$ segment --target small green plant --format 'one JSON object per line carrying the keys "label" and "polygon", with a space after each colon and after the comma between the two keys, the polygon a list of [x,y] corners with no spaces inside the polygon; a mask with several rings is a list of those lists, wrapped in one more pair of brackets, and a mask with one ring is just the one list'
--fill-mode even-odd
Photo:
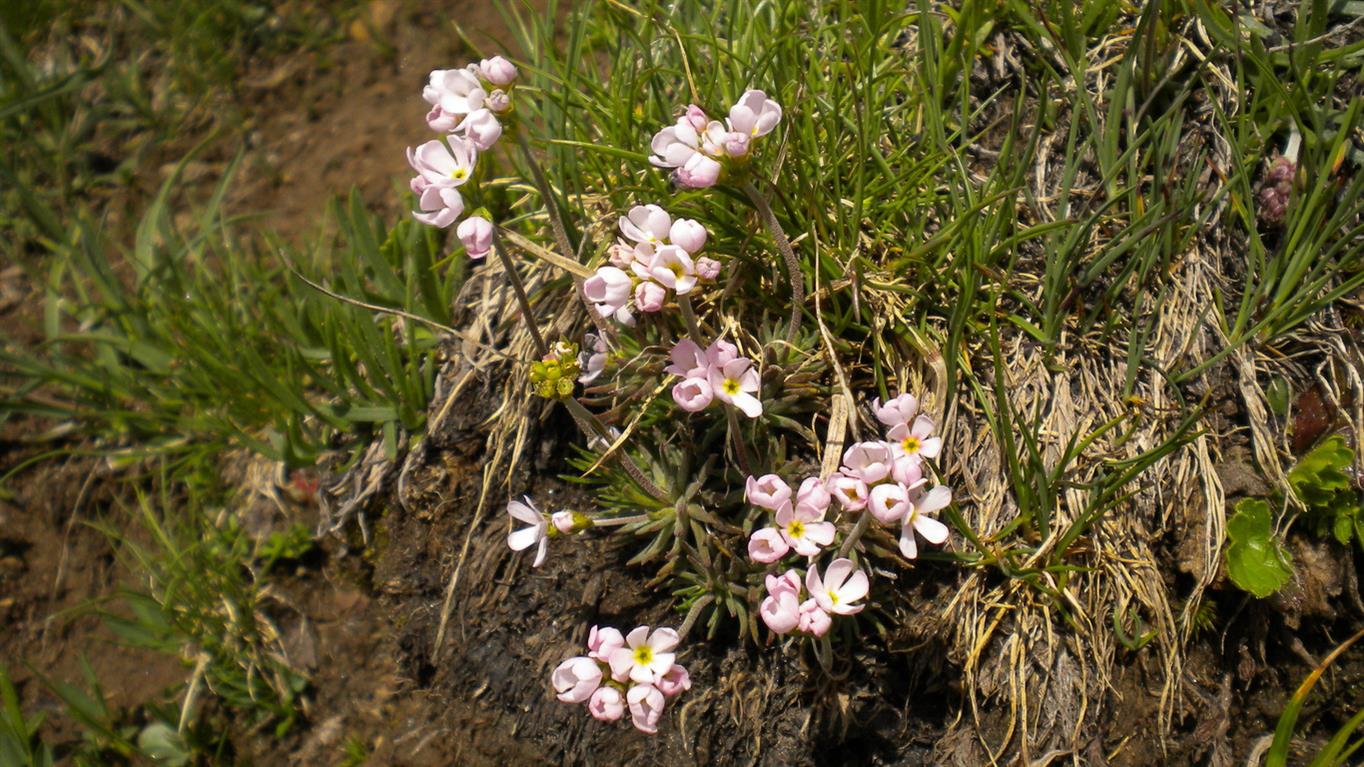
{"label": "small green plant", "polygon": [[[1325,672],[1343,653],[1364,636],[1364,631],[1360,631],[1342,643],[1325,658],[1307,677],[1288,701],[1278,721],[1272,742],[1265,758],[1264,767],[1286,767],[1293,734],[1303,708],[1312,690]],[[1311,767],[1341,767],[1352,764],[1351,757],[1364,746],[1364,738],[1354,738],[1355,734],[1364,721],[1364,709],[1360,709],[1346,720],[1321,748],[1306,766]]]}
{"label": "small green plant", "polygon": [[1353,488],[1348,470],[1356,457],[1341,435],[1331,435],[1300,459],[1289,473],[1288,479],[1295,496],[1306,506],[1305,519],[1317,536],[1332,535],[1342,546],[1356,539],[1364,548],[1364,521],[1361,517],[1360,492]]}
{"label": "small green plant", "polygon": [[0,666],[0,764],[18,767],[50,767],[54,764],[52,749],[41,740],[39,732],[45,718],[40,714],[27,719],[20,706],[17,693],[4,668]]}
{"label": "small green plant", "polygon": [[1228,574],[1238,587],[1260,598],[1268,597],[1284,586],[1292,576],[1292,559],[1273,530],[1273,521],[1269,503],[1262,499],[1244,499],[1237,504],[1235,512],[1227,522],[1227,534],[1229,541],[1226,552]]}

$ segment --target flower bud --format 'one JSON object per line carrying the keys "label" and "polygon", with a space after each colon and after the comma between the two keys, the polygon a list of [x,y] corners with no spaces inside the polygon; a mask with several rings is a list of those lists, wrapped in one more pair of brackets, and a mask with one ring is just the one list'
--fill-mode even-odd
{"label": "flower bud", "polygon": [[490,59],[483,59],[478,66],[481,75],[492,84],[498,86],[506,86],[512,83],[518,76],[518,70],[511,62],[500,56],[495,56]]}

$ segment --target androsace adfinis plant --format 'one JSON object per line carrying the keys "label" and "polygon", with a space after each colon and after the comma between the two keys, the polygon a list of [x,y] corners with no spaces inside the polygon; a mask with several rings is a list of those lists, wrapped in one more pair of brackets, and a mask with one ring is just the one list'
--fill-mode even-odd
{"label": "androsace adfinis plant", "polygon": [[[479,205],[478,158],[497,141],[506,123],[516,134],[546,206],[562,256],[571,256],[564,224],[522,133],[512,119],[511,95],[517,68],[499,57],[460,69],[434,71],[423,95],[431,106],[427,124],[448,135],[409,151],[418,221],[455,230],[471,259],[498,251],[539,354],[528,375],[538,395],[562,402],[583,428],[591,451],[613,451],[628,475],[659,503],[635,514],[617,502],[598,513],[539,510],[529,497],[508,502],[510,549],[535,552],[531,567],[544,565],[554,539],[576,537],[598,528],[639,535],[668,530],[680,540],[693,535],[704,567],[706,524],[727,513],[750,521],[727,529],[748,536],[748,561],[709,576],[739,583],[710,582],[707,590],[690,592],[688,614],[678,629],[592,627],[586,655],[564,660],[550,675],[555,694],[564,702],[585,704],[592,717],[608,722],[629,715],[636,729],[656,732],[668,700],[690,687],[690,675],[677,661],[676,649],[710,606],[747,600],[773,635],[799,634],[811,642],[823,666],[829,668],[830,632],[837,618],[851,618],[874,604],[869,560],[879,549],[858,544],[872,523],[899,529],[899,551],[907,561],[917,558],[920,542],[943,545],[949,532],[935,515],[952,501],[951,491],[935,479],[942,443],[916,397],[907,393],[870,406],[885,429],[883,439],[858,442],[846,450],[831,476],[804,476],[795,490],[777,472],[751,476],[746,442],[775,427],[779,416],[766,414],[760,361],[767,351],[720,309],[735,286],[724,285],[724,248],[706,251],[712,233],[703,221],[676,216],[657,203],[633,205],[614,224],[619,236],[597,253],[589,276],[574,275],[574,284],[596,329],[577,343],[543,341],[514,265],[501,244],[493,213]],[[706,495],[721,508],[705,509],[694,498],[705,477],[676,477],[671,495],[652,483],[620,446],[622,432],[604,424],[573,396],[579,384],[599,392],[631,375],[661,388],[658,374],[669,376],[675,411],[655,410],[665,422],[722,405],[738,466],[722,473],[747,477],[744,499],[759,512],[756,518],[720,494]],[[747,90],[722,121],[693,104],[653,138],[651,164],[671,170],[676,186],[690,190],[729,184],[746,194],[786,261],[793,297],[785,343],[792,345],[802,315],[803,278],[799,263],[766,198],[753,184],[756,150],[784,119],[781,106],[761,90]],[[642,350],[634,362],[615,367],[614,355],[622,340]],[[753,424],[741,429],[737,413]]]}

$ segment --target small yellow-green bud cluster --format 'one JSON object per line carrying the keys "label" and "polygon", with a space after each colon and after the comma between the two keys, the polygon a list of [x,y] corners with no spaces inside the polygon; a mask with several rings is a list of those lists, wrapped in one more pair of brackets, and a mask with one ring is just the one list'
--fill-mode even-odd
{"label": "small yellow-green bud cluster", "polygon": [[538,396],[549,399],[565,398],[571,396],[581,371],[578,359],[578,344],[568,341],[562,340],[553,344],[549,352],[539,361],[533,363],[530,376]]}

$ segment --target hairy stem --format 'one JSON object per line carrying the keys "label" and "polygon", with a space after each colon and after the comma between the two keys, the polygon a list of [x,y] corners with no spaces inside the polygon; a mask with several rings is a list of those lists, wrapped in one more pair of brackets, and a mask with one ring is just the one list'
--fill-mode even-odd
{"label": "hairy stem", "polygon": [[749,181],[745,181],[741,187],[757,210],[765,226],[773,238],[785,262],[791,287],[792,297],[791,313],[785,339],[788,346],[794,343],[801,322],[804,299],[803,275],[799,263],[788,238],[774,214],[765,196]]}
{"label": "hairy stem", "polygon": [[639,514],[630,516],[607,518],[608,519],[595,518],[592,520],[594,528],[620,526],[636,523],[648,522],[652,518],[647,514]]}
{"label": "hairy stem", "polygon": [[513,262],[507,253],[500,236],[497,227],[493,227],[493,240],[494,248],[502,262],[504,269],[511,283],[519,305],[523,319],[531,335],[540,356],[548,355],[549,350],[536,324],[524,286]]}
{"label": "hairy stem", "polygon": [[700,331],[694,311],[688,295],[679,295],[678,298],[684,320],[686,324],[691,340],[703,349],[707,346]]}
{"label": "hairy stem", "polygon": [[838,558],[846,558],[870,524],[871,516],[869,511],[864,510],[854,527],[850,532],[838,551]]}
{"label": "hairy stem", "polygon": [[681,626],[677,631],[679,638],[685,639],[693,628],[702,611],[714,601],[713,595],[708,594],[703,596],[692,605],[685,618]]}
{"label": "hairy stem", "polygon": [[[610,442],[610,436],[604,424],[590,411],[573,397],[566,397],[561,400],[584,432],[590,435]],[[670,497],[648,478],[634,461],[623,451],[619,450],[612,454],[619,462],[623,470],[647,493],[660,501],[671,502]]]}

